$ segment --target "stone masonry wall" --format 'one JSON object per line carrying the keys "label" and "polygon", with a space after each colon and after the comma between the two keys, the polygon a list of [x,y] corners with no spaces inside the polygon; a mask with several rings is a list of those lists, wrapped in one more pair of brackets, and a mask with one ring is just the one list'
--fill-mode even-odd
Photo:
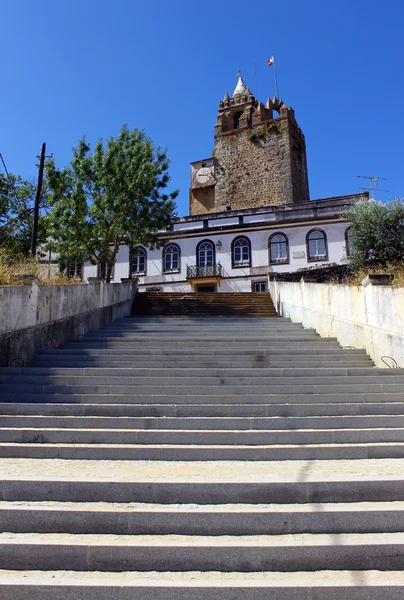
{"label": "stone masonry wall", "polygon": [[215,139],[215,149],[214,154],[216,163],[215,174],[216,179],[214,212],[224,211],[229,204],[233,210],[271,205],[298,203],[309,200],[304,136],[287,115],[273,120],[229,132],[220,133]]}

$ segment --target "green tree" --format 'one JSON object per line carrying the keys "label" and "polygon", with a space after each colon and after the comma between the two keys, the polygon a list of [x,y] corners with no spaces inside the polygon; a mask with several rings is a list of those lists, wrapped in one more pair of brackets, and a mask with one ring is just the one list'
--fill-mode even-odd
{"label": "green tree", "polygon": [[368,269],[374,267],[385,267],[390,264],[397,264],[404,261],[404,200],[398,198],[387,203],[372,201],[356,204],[343,216],[350,221],[351,252],[349,262],[353,269]]}
{"label": "green tree", "polygon": [[[36,184],[26,180],[19,176],[11,174],[7,177],[0,173],[0,246],[8,255],[15,256],[29,256],[31,245],[34,208],[36,192]],[[47,236],[46,221],[44,217],[40,217],[38,227],[38,244],[44,244]],[[44,184],[41,204],[41,208],[46,208],[47,204],[47,195],[46,184]]]}
{"label": "green tree", "polygon": [[96,144],[93,153],[84,136],[73,150],[73,157],[70,165],[61,170],[56,169],[53,159],[48,160],[46,168],[48,184],[51,190],[50,201],[51,210],[48,217],[60,256],[67,259],[91,260],[93,264],[99,264],[106,281],[110,281],[113,267],[120,245],[124,243],[129,245],[144,244],[152,247],[158,244],[157,232],[167,227],[175,207],[174,199],[179,192],[163,193],[170,180],[168,173],[169,161],[165,151],[155,147],[150,138],[138,129],[130,130],[124,125],[118,136],[110,139],[105,143],[101,140]]}

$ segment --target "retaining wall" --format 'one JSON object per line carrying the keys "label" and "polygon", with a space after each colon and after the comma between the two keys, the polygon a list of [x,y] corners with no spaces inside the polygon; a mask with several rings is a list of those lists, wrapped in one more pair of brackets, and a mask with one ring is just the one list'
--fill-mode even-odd
{"label": "retaining wall", "polygon": [[392,357],[396,360],[399,367],[404,367],[404,288],[389,286],[371,285],[361,286],[333,285],[303,282],[297,283],[271,281],[270,286],[271,296],[279,314],[289,318],[294,322],[301,322],[305,328],[314,328],[322,337],[337,337],[342,346],[353,346],[357,348],[365,348],[378,367],[386,366],[380,358],[385,355]]}
{"label": "retaining wall", "polygon": [[129,314],[137,288],[136,283],[131,281],[105,284],[100,282],[89,284],[43,285],[34,280],[29,286],[0,286],[0,366],[20,366],[28,364],[39,350],[45,348],[56,348],[69,340],[85,334],[87,331],[101,328],[107,323]]}

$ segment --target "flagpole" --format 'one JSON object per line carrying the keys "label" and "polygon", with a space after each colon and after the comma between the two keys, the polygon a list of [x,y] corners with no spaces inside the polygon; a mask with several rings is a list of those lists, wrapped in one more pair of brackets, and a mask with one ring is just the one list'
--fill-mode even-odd
{"label": "flagpole", "polygon": [[257,80],[256,63],[254,63],[254,70],[255,88],[255,96],[257,100],[258,98],[258,91]]}
{"label": "flagpole", "polygon": [[278,99],[278,100],[280,99],[279,94],[277,77],[276,68],[276,62],[275,55],[273,55],[274,57],[273,65],[274,67],[274,76],[275,86],[276,96]]}

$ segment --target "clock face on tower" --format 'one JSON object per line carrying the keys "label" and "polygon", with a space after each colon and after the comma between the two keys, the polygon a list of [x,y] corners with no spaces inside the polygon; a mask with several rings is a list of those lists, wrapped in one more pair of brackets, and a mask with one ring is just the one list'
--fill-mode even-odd
{"label": "clock face on tower", "polygon": [[196,172],[195,179],[198,184],[205,184],[211,179],[212,175],[212,171],[210,168],[206,167],[202,167]]}

